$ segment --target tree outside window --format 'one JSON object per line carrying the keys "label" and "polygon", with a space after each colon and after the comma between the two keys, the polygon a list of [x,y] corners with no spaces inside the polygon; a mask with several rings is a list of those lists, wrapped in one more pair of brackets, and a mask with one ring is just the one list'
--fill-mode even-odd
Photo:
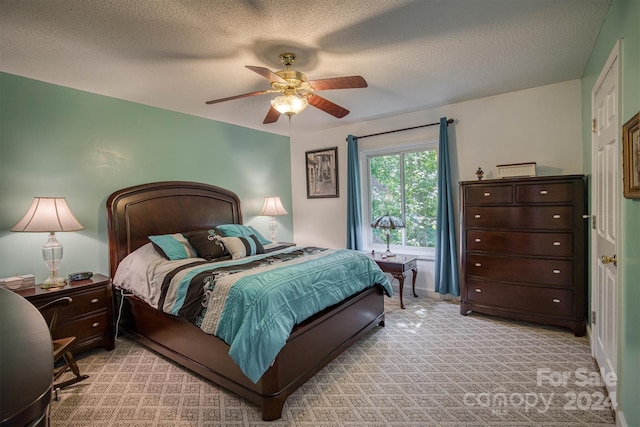
{"label": "tree outside window", "polygon": [[[368,155],[369,186],[370,216],[372,220],[387,213],[402,219],[407,228],[399,230],[391,230],[390,245],[412,248],[434,248],[436,240],[437,190],[437,168],[438,164],[437,149],[429,148],[419,150],[392,152],[381,154]],[[371,244],[386,244],[386,231],[377,229],[372,229],[368,223]]]}

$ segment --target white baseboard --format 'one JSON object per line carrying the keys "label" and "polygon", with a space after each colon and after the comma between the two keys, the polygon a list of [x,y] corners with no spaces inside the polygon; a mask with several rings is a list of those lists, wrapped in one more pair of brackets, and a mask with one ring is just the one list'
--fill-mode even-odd
{"label": "white baseboard", "polygon": [[622,410],[618,410],[620,411],[616,411],[616,426],[619,427],[628,427],[628,425],[624,417]]}
{"label": "white baseboard", "polygon": [[[428,289],[416,287],[416,294],[420,297],[424,297],[455,302],[458,303],[460,302],[460,298],[449,294],[443,295],[439,293],[432,289]],[[403,299],[409,296],[413,298],[410,281],[405,281],[403,289]],[[399,286],[396,279],[396,281],[392,281],[392,288],[395,293],[399,293]]]}

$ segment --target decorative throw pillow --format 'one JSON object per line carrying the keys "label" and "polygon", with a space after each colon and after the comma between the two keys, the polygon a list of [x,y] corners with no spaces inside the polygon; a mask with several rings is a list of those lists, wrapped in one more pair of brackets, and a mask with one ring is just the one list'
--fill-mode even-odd
{"label": "decorative throw pillow", "polygon": [[256,229],[251,226],[247,226],[239,224],[225,224],[223,225],[219,225],[215,227],[224,237],[248,237],[252,235],[256,236],[261,244],[264,245],[272,243],[271,241],[267,239],[259,233]]}
{"label": "decorative throw pillow", "polygon": [[180,233],[173,234],[152,236],[147,236],[160,255],[170,260],[179,260],[189,258],[197,257],[197,253],[185,237]]}
{"label": "decorative throw pillow", "polygon": [[222,242],[219,235],[216,234],[216,230],[212,229],[213,230],[203,230],[185,233],[185,236],[201,258],[211,261],[228,255]]}
{"label": "decorative throw pillow", "polygon": [[254,234],[247,237],[222,237],[221,239],[226,249],[231,255],[233,259],[238,259],[253,255],[265,253],[264,248],[257,237]]}

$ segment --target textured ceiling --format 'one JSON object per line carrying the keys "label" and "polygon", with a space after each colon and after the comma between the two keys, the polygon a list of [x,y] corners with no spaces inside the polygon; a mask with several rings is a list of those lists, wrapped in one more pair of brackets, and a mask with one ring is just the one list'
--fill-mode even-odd
{"label": "textured ceiling", "polygon": [[[153,0],[0,0],[0,70],[60,85],[284,135],[305,132],[463,101],[577,78],[581,76],[609,6],[609,0]],[[262,125],[272,94],[205,106],[205,101],[269,88],[268,81],[243,66],[263,66],[275,71],[282,69],[277,55],[290,50],[299,56],[293,68],[315,79],[362,74],[369,84],[369,88],[322,91],[320,95],[352,111],[344,119],[337,119],[311,106],[289,122],[284,116],[275,124]]]}

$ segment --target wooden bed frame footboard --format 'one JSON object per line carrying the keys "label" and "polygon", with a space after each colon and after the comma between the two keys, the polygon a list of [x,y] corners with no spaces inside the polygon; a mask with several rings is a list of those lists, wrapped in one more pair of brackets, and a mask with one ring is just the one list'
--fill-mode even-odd
{"label": "wooden bed frame footboard", "polygon": [[[151,307],[137,297],[116,295],[123,299],[122,328],[143,344],[190,370],[260,406],[263,420],[274,420],[280,418],[286,398],[342,352],[377,325],[384,326],[384,297],[382,287],[373,286],[313,316],[294,328],[287,342],[270,367],[256,384],[252,383],[228,355],[229,346],[217,337],[207,334],[197,327],[180,318],[162,312]],[[110,272],[113,278],[117,267],[124,257],[149,241],[147,236],[206,229],[225,223],[243,223],[239,197],[231,191],[207,184],[181,181],[168,181],[140,185],[116,191],[107,198],[107,213],[110,261]]]}
{"label": "wooden bed frame footboard", "polygon": [[241,371],[235,362],[228,356],[229,346],[217,337],[207,334],[185,321],[154,309],[135,297],[125,297],[121,325],[121,329],[146,346],[171,360],[234,393],[258,405],[261,409],[263,421],[280,419],[285,399],[351,345],[376,326],[384,326],[384,304],[382,288],[375,286],[359,293],[342,303],[327,309],[295,327],[285,346],[278,355],[272,365],[255,385]]}

